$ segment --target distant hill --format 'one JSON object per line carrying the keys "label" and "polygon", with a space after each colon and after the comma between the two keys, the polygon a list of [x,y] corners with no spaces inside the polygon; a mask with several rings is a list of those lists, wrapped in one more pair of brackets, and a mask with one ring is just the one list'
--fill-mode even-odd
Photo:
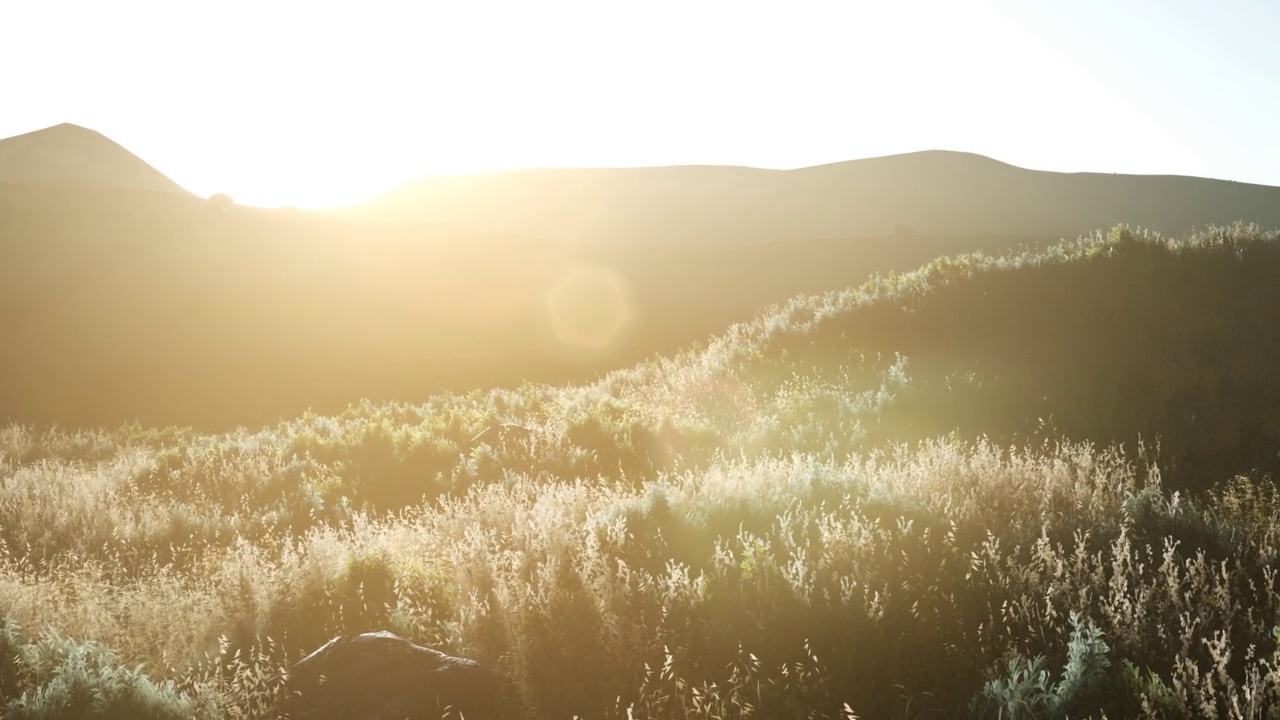
{"label": "distant hill", "polygon": [[187,191],[128,150],[98,132],[65,122],[59,125],[0,140],[0,183],[82,184],[86,183],[187,195]]}
{"label": "distant hill", "polygon": [[587,243],[663,245],[738,245],[791,239],[884,236],[902,229],[924,235],[1046,236],[1073,237],[1124,222],[1171,234],[1184,234],[1196,228],[1242,220],[1270,226],[1280,224],[1280,188],[1190,177],[1045,172],[1023,169],[970,153],[928,151],[783,171],[735,167],[692,166],[656,168],[527,170],[447,177],[426,177],[344,211],[355,216],[424,221],[471,229]]}

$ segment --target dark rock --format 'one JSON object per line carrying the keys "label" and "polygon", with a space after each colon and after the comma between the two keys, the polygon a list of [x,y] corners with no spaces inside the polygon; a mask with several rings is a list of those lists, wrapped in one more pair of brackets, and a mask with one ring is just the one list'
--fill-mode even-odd
{"label": "dark rock", "polygon": [[440,720],[444,718],[496,718],[497,706],[503,683],[496,672],[472,660],[454,657],[412,643],[388,631],[336,637],[291,667],[285,711],[291,720]]}

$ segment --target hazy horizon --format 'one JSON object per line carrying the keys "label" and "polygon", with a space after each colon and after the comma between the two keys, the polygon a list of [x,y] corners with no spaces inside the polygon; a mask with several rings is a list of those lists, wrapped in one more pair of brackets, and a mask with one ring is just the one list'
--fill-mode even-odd
{"label": "hazy horizon", "polygon": [[1280,186],[1280,152],[1266,125],[1280,95],[1265,68],[1280,66],[1280,51],[1265,40],[1279,25],[1280,9],[1241,0],[1209,9],[1187,4],[1077,2],[1065,8],[1008,0],[913,3],[888,7],[812,2],[789,8],[721,3],[610,8],[565,0],[531,9],[492,2],[460,6],[375,3],[354,14],[285,3],[262,8],[236,1],[204,13],[147,0],[107,8],[60,1],[14,8],[0,47],[0,62],[27,69],[0,81],[11,108],[0,121],[0,136],[11,136],[66,122],[97,129],[199,196],[224,192],[247,205],[316,207],[355,202],[420,176],[528,168],[726,165],[786,169],[933,149],[973,152],[1028,169],[1198,176]]}

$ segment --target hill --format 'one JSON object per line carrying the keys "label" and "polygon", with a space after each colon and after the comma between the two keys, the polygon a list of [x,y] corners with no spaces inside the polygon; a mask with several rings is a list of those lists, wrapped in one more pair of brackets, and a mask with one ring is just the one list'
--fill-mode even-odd
{"label": "hill", "polygon": [[0,140],[0,183],[85,183],[187,195],[187,191],[123,147],[98,132],[65,122],[59,125]]}
{"label": "hill", "polygon": [[924,236],[953,235],[1074,237],[1125,222],[1173,235],[1241,220],[1269,226],[1280,224],[1280,188],[1190,177],[1030,171],[966,152],[927,151],[784,171],[736,167],[695,166],[655,168],[531,170],[421,179],[344,211],[351,216],[410,219],[457,227],[591,244],[659,246],[677,244],[729,246],[805,238],[883,237],[904,228]]}
{"label": "hill", "polygon": [[678,356],[654,359],[590,383],[439,394],[422,403],[363,403],[331,417],[311,413],[258,430],[210,434],[174,427],[71,432],[12,425],[0,428],[0,705],[7,718],[70,717],[87,696],[107,715],[168,718],[274,717],[284,696],[282,669],[334,635],[382,629],[491,664],[510,682],[497,718],[715,719],[753,715],[787,719],[1279,716],[1280,496],[1272,480],[1280,439],[1275,416],[1280,233],[1241,225],[1174,240],[1126,228],[1000,258],[977,255],[941,258],[915,271],[880,275],[858,287],[787,301]]}
{"label": "hill", "polygon": [[873,272],[909,269],[945,253],[1046,245],[1051,238],[921,236],[789,241],[741,248],[588,246],[424,225],[341,219],[314,213],[231,207],[173,194],[108,187],[73,188],[0,183],[0,326],[10,340],[0,346],[0,420],[110,427],[129,421],[225,429],[239,424],[258,426],[308,409],[331,414],[363,398],[422,400],[435,392],[536,382],[581,382],[659,353],[670,353],[753,316],[762,307],[791,297],[860,283]]}
{"label": "hill", "polygon": [[[849,452],[870,443],[913,441],[954,432],[969,439],[988,438],[1002,444],[1022,444],[1043,437],[1064,436],[1105,446],[1124,442],[1132,453],[1144,442],[1161,463],[1167,481],[1183,489],[1203,489],[1239,473],[1280,474],[1280,426],[1271,410],[1280,398],[1280,387],[1268,369],[1280,360],[1280,340],[1272,330],[1280,321],[1280,235],[1253,227],[1216,228],[1179,240],[1120,226],[1109,233],[1013,256],[941,258],[914,272],[877,278],[861,287],[793,301],[717,340],[694,363],[758,383],[754,397],[795,391],[790,384],[798,376],[827,414],[810,411],[809,425],[830,423],[830,439],[815,438],[808,451]],[[874,369],[892,401],[880,403],[871,419],[859,419],[861,390],[845,390],[847,379]]]}
{"label": "hill", "polygon": [[260,425],[310,409],[329,414],[361,399],[422,399],[442,390],[586,381],[657,354],[672,353],[791,297],[857,285],[872,273],[908,270],[943,254],[1043,248],[1059,238],[1123,220],[1160,228],[1248,219],[1276,222],[1278,189],[1198,179],[1039,173],[964,153],[926,152],[787,171],[707,167],[527,171],[429,180],[344,212],[267,211],[203,201],[185,193],[121,147],[90,130],[64,125],[0,141],[0,177],[24,180],[0,183],[0,327],[12,341],[0,345],[0,419],[89,427],[132,421],[220,429]]}

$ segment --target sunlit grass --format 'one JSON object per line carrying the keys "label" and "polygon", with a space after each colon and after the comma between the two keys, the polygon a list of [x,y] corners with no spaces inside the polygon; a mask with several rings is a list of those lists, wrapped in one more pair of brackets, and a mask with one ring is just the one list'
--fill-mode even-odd
{"label": "sunlit grass", "polygon": [[[125,666],[144,663],[148,674],[214,714],[271,703],[284,664],[336,634],[389,628],[409,638],[494,663],[514,679],[522,701],[543,717],[625,717],[733,717],[747,705],[777,717],[839,717],[845,704],[863,716],[942,716],[981,698],[982,684],[1015,657],[1047,656],[1050,669],[1064,662],[1074,612],[1101,629],[1113,659],[1155,672],[1188,709],[1276,697],[1280,679],[1271,664],[1279,611],[1267,569],[1280,552],[1275,527],[1227,523],[1159,489],[1159,477],[1110,453],[1073,445],[1020,452],[946,442],[837,462],[801,456],[788,460],[718,461],[704,469],[664,474],[639,487],[517,476],[475,488],[468,496],[390,516],[354,515],[345,522],[298,533],[204,545],[181,561],[152,555],[104,557],[75,547],[33,564],[23,548],[6,547],[0,605],[23,642],[45,642],[46,632],[111,648]],[[16,683],[29,694],[44,678],[36,649],[23,649]],[[1141,699],[1123,688],[1102,688],[1108,708],[1134,708]],[[1237,483],[1225,492],[1228,506],[1248,504],[1252,485]],[[97,510],[117,514],[126,498],[102,495]],[[217,672],[229,662],[242,677]]]}

